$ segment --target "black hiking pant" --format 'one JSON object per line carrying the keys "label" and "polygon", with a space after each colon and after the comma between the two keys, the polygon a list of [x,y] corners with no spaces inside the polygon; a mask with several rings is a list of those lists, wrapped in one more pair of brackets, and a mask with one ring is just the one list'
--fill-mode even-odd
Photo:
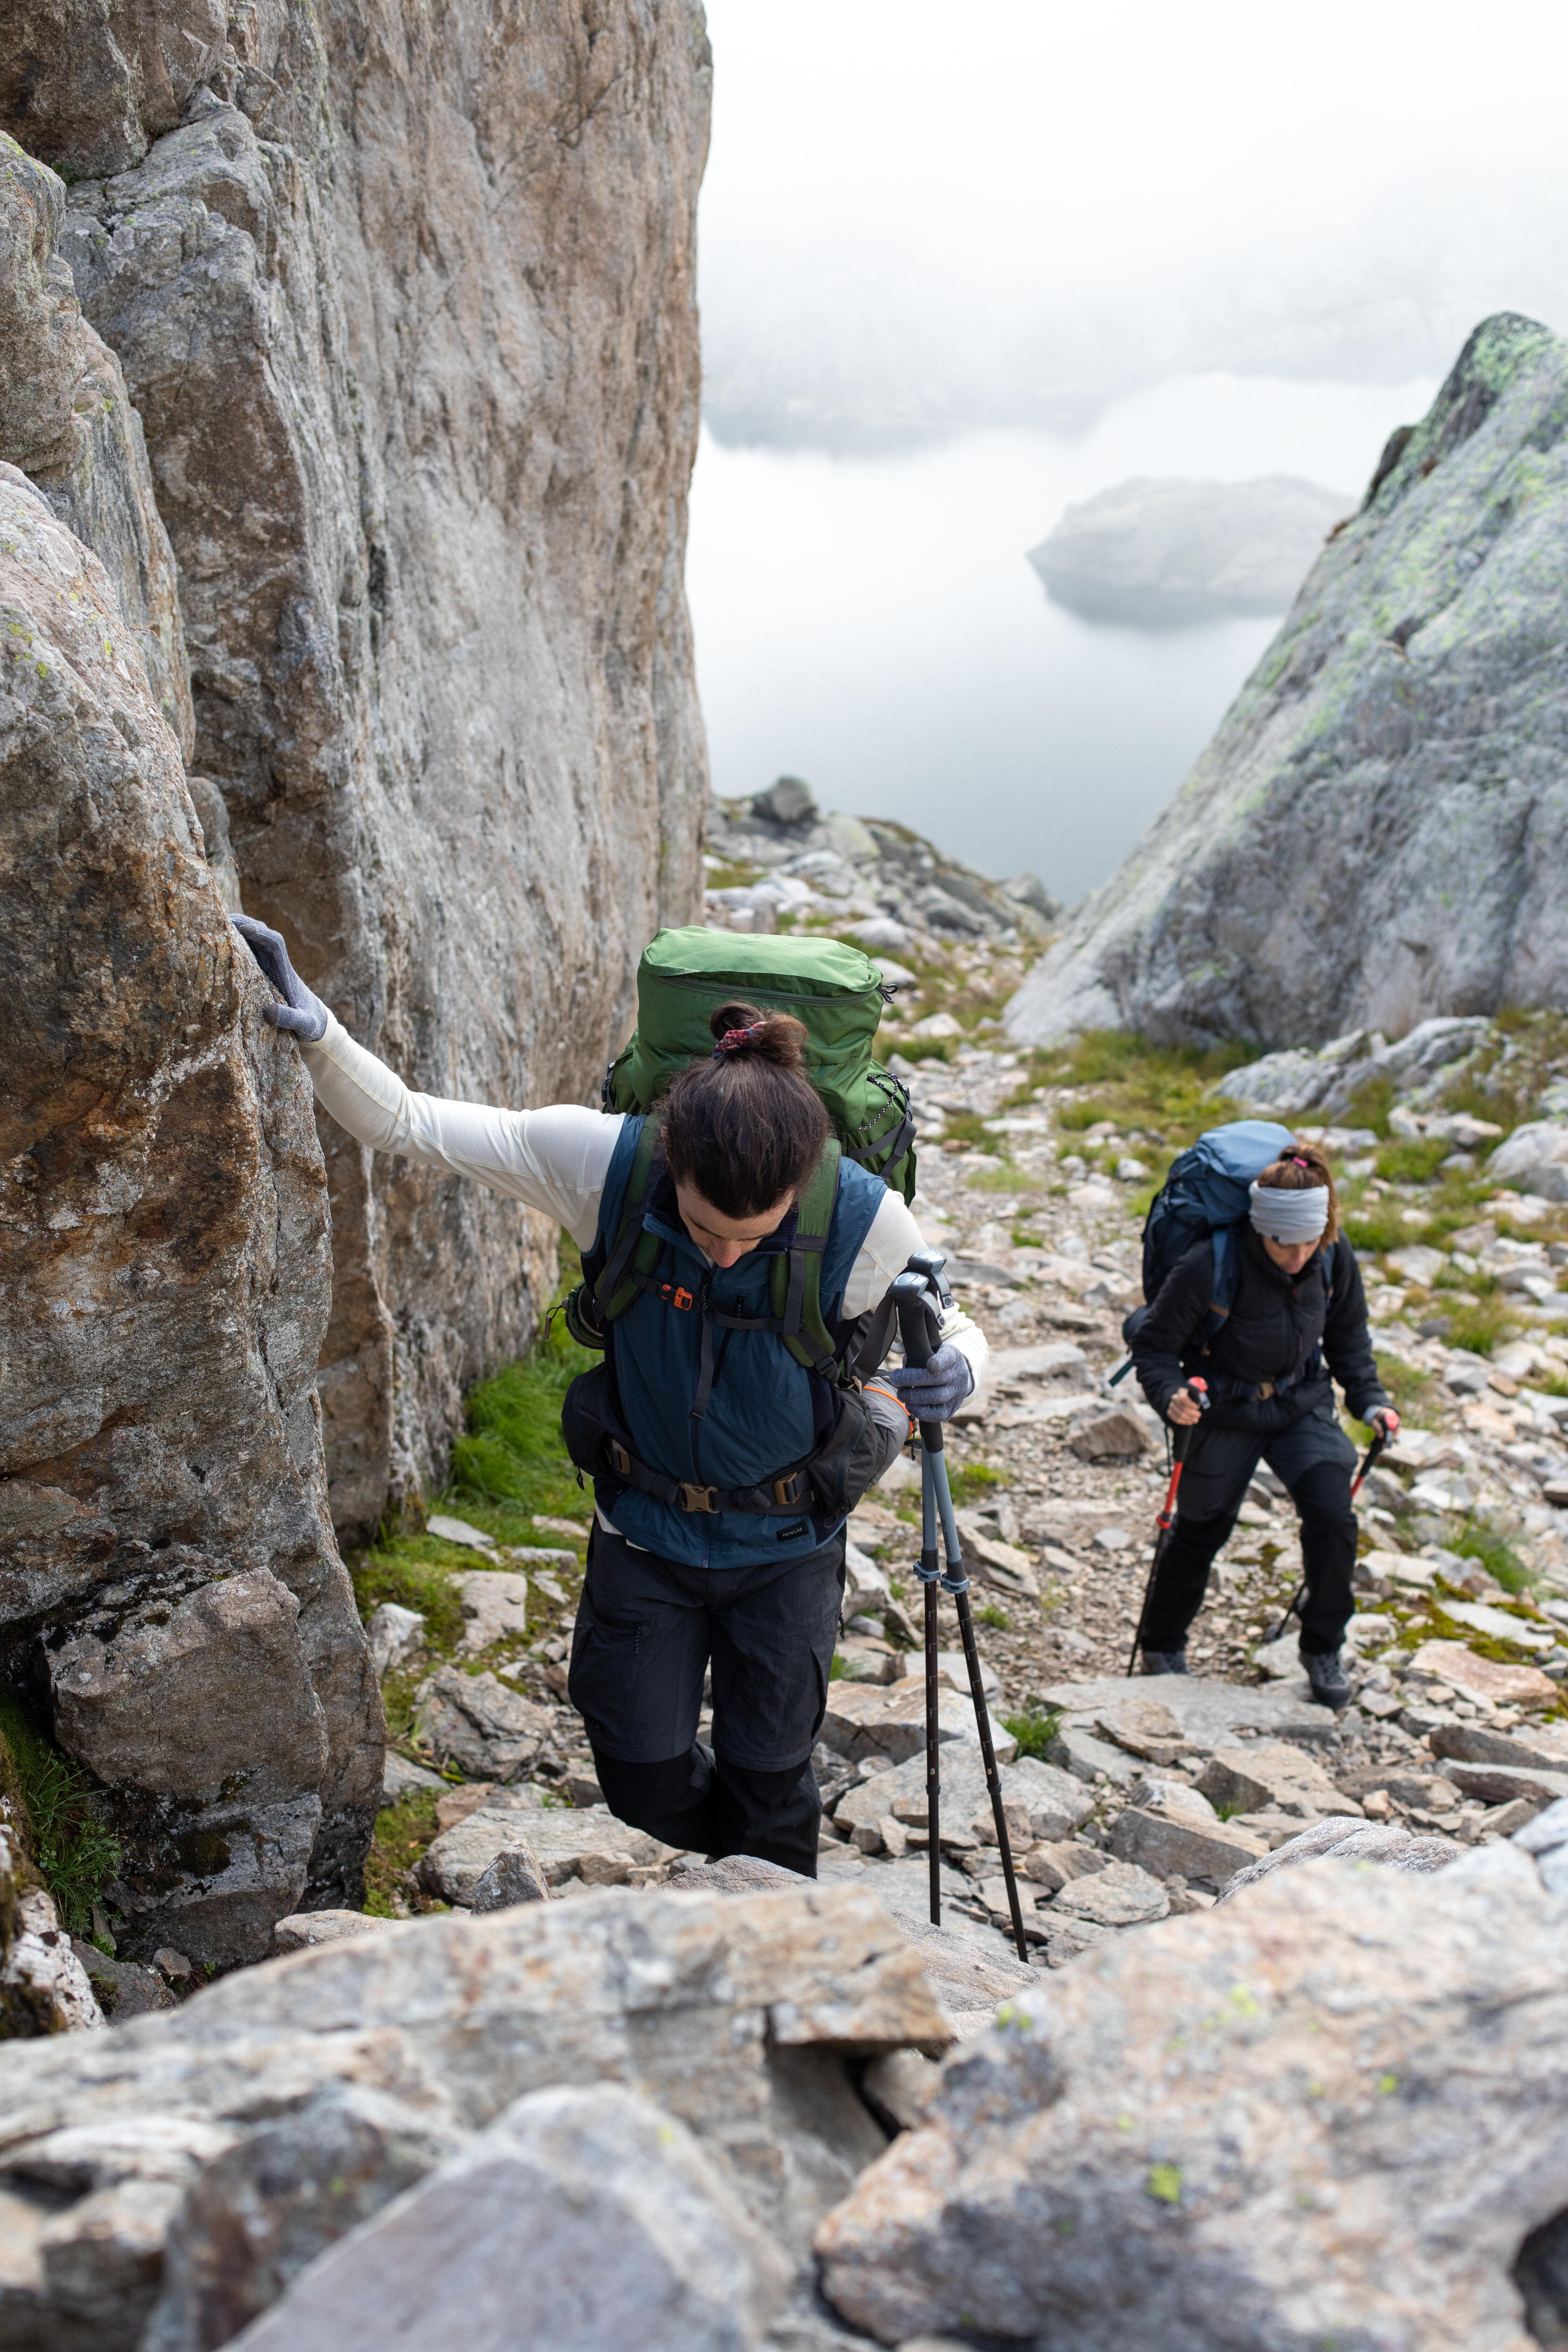
{"label": "black hiking pant", "polygon": [[[568,1695],[584,1720],[601,1787],[615,1816],[673,1846],[716,1857],[747,1853],[815,1878],[822,1805],[810,1758],[824,1717],[845,1581],[845,1536],[805,1557],[718,1571],[670,1560],[632,1545],[595,1522],[573,1643]],[[712,1745],[696,1739],[709,1665],[712,1679]]]}
{"label": "black hiking pant", "polygon": [[1273,1437],[1199,1424],[1193,1433],[1182,1481],[1177,1518],[1145,1612],[1140,1642],[1147,1649],[1167,1652],[1181,1649],[1204,1598],[1210,1565],[1232,1532],[1248,1482],[1262,1460],[1289,1489],[1300,1517],[1307,1596],[1301,1608],[1301,1647],[1321,1654],[1338,1650],[1353,1608],[1352,1580],[1358,1528],[1349,1495],[1357,1454],[1327,1400],[1288,1430]]}

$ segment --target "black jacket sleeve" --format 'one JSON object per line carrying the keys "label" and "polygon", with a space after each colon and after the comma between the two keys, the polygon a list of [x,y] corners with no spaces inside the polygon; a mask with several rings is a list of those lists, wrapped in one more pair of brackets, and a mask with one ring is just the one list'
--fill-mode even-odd
{"label": "black jacket sleeve", "polygon": [[1328,1370],[1343,1391],[1349,1410],[1356,1419],[1367,1423],[1373,1412],[1391,1403],[1378,1378],[1370,1336],[1363,1285],[1355,1250],[1342,1235],[1334,1247],[1329,1303],[1321,1347]]}
{"label": "black jacket sleeve", "polygon": [[1209,1313],[1213,1286],[1214,1246],[1206,1235],[1177,1262],[1145,1314],[1129,1345],[1137,1376],[1148,1401],[1163,1419],[1175,1391],[1184,1385],[1183,1360],[1194,1351]]}

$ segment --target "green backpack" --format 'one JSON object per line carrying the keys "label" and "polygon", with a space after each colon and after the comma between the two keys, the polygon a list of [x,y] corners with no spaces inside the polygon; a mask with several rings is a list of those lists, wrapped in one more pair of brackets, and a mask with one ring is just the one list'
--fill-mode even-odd
{"label": "green backpack", "polygon": [[875,1036],[891,992],[884,988],[879,969],[860,949],[833,939],[753,936],[694,927],[659,930],[642,956],[637,975],[638,1023],[630,1043],[607,1071],[602,1093],[605,1109],[625,1113],[645,1112],[679,1071],[713,1051],[710,1015],[728,1000],[739,1000],[795,1016],[807,1028],[807,1076],[822,1098],[842,1151],[911,1202],[916,1187],[913,1122],[907,1089],[871,1055]]}
{"label": "green backpack", "polygon": [[[785,1346],[801,1363],[844,1377],[822,1317],[819,1292],[821,1255],[837,1192],[838,1158],[843,1151],[910,1201],[916,1188],[914,1122],[906,1088],[872,1058],[872,1044],[889,994],[877,967],[862,950],[836,939],[747,936],[695,927],[660,930],[645,951],[638,969],[638,1024],[631,1040],[605,1074],[602,1100],[606,1112],[647,1113],[675,1074],[713,1050],[710,1015],[729,1000],[794,1014],[807,1029],[806,1072],[827,1109],[834,1137],[798,1202],[796,1246],[773,1265],[773,1312]],[[604,1346],[604,1325],[624,1313],[649,1280],[660,1244],[640,1228],[658,1136],[658,1117],[648,1119],[628,1180],[620,1233],[566,1303],[567,1325],[581,1344]]]}

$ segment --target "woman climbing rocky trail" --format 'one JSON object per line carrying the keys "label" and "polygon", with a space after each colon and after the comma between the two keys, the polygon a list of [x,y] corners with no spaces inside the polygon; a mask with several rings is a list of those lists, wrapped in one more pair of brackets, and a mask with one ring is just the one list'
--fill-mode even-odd
{"label": "woman climbing rocky trail", "polygon": [[[1568,1017],[1562,1013],[1560,751],[1568,345],[1511,313],[1477,328],[1425,421],[1400,430],[1191,782],[1106,892],[1067,918],[1037,874],[994,880],[888,816],[823,812],[801,778],[712,801],[681,570],[700,406],[694,234],[715,64],[694,0],[418,10],[17,0],[0,12],[0,2339],[40,2352],[856,2352],[856,2347],[1355,2345],[1529,2352],[1568,2331]],[[1254,1428],[1144,1617],[1167,1430],[1122,1362],[1147,1208],[1180,1152],[1235,1120],[1279,1122],[1341,1227],[1318,1491]],[[944,1425],[1029,1958],[1018,1958],[956,1622],[944,1608],[926,1691],[912,1416]],[[881,1355],[890,1285],[921,1244],[942,1251],[954,1294],[925,1377]],[[1227,858],[1298,889],[1305,811],[1336,952],[1246,898]],[[1259,1278],[1333,1230],[1248,1194]],[[1400,1417],[1347,1525],[1341,1488],[1384,1399]],[[1153,1406],[1193,1380],[1191,1321],[1162,1327]],[[939,1925],[929,1919],[928,1699],[940,1738]],[[1290,1391],[1273,1354],[1215,1361],[1216,1382]]]}

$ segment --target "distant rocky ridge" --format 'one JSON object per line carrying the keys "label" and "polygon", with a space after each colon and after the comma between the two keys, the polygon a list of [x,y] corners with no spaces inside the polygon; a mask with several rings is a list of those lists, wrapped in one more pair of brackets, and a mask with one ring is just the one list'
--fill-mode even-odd
{"label": "distant rocky ridge", "polygon": [[[844,933],[879,954],[908,949],[922,932],[952,939],[1045,939],[1061,909],[1037,875],[1026,871],[1000,884],[952,858],[910,829],[887,820],[822,814],[804,780],[784,776],[749,799],[712,801],[707,839],[710,882],[705,896],[706,919],[729,929],[774,929],[781,911],[829,912],[845,919]],[[715,882],[716,870],[763,868],[756,882]]]}
{"label": "distant rocky ridge", "polygon": [[1007,1025],[1021,1043],[1104,1026],[1136,1028],[1163,1042],[1204,1043],[1240,1034],[1270,1047],[1331,1038],[1360,1026],[1397,1036],[1426,1017],[1562,1003],[1568,984],[1568,758],[1560,724],[1568,663],[1557,616],[1568,582],[1568,343],[1533,321],[1505,312],[1477,328],[1424,421],[1392,436],[1357,516],[1326,546],[1284,625],[1181,791],[1109,882],[1089,898],[1014,999]]}
{"label": "distant rocky ridge", "polygon": [[1188,625],[1234,614],[1279,614],[1287,611],[1328,534],[1352,505],[1342,495],[1295,476],[1272,475],[1239,483],[1135,477],[1067,509],[1050,533],[1027,554],[1053,600],[1090,620],[1157,627]]}

